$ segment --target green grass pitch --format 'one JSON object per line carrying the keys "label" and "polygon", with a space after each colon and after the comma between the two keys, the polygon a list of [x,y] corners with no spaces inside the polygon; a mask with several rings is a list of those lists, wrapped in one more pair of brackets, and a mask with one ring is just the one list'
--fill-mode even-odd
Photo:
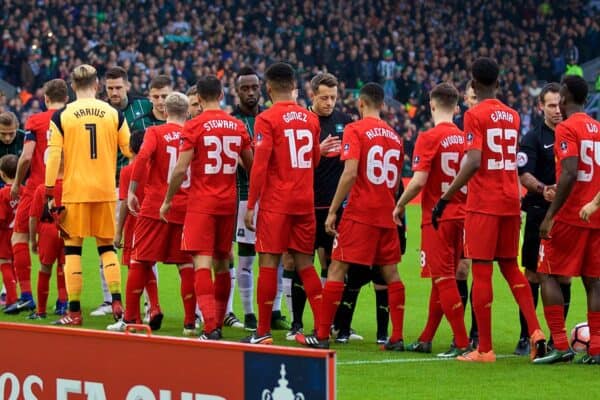
{"label": "green grass pitch", "polygon": [[[494,281],[493,332],[495,350],[500,359],[493,365],[469,365],[454,361],[440,361],[433,356],[410,353],[388,353],[380,351],[375,343],[375,312],[373,288],[369,286],[364,287],[359,298],[353,327],[366,338],[363,342],[353,342],[345,345],[333,344],[332,348],[337,351],[337,390],[339,399],[391,399],[395,398],[426,399],[444,398],[461,399],[590,398],[600,390],[599,368],[592,366],[558,365],[552,366],[530,366],[528,359],[511,356],[518,338],[519,328],[517,306],[499,272],[495,270]],[[406,287],[406,309],[404,325],[405,342],[416,340],[425,323],[430,281],[419,278],[420,207],[410,206],[408,210],[409,231],[408,247],[399,270]],[[159,266],[159,292],[165,319],[159,334],[181,336],[183,312],[179,292],[179,279],[175,266]],[[103,329],[112,321],[112,317],[89,317],[90,310],[101,303],[97,255],[91,241],[86,241],[84,252],[84,285],[82,302],[85,328]],[[584,290],[579,280],[574,280],[571,308],[567,324],[569,329],[579,322],[586,320]],[[451,334],[447,323],[443,321],[434,342],[433,354],[446,350],[451,340]],[[225,328],[224,335],[226,340],[236,341],[246,334],[241,330]],[[26,322],[25,315],[11,316],[0,315],[0,321],[13,322]],[[275,331],[274,335],[275,343],[282,345],[292,345],[284,339],[285,332]],[[50,285],[49,311],[56,300],[54,277]],[[34,292],[37,279],[38,261],[34,255],[32,276]],[[236,296],[235,309],[238,316],[242,315],[241,304]],[[545,331],[548,332],[539,304],[538,315]],[[307,307],[305,325],[310,322],[311,318]],[[470,311],[467,310],[466,322],[470,326]],[[49,320],[35,323],[47,324],[53,319],[49,314]],[[123,268],[123,289],[127,270]]]}

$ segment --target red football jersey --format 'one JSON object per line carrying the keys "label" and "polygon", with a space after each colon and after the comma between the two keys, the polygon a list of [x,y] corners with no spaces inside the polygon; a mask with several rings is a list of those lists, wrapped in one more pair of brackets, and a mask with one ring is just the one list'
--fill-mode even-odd
{"label": "red football jersey", "polygon": [[8,229],[13,230],[14,222],[18,200],[11,200],[10,191],[12,185],[8,184],[0,189],[0,229]]}
{"label": "red football jersey", "polygon": [[261,209],[284,214],[306,214],[314,212],[314,191],[313,186],[314,170],[320,159],[320,149],[319,145],[320,129],[318,118],[315,114],[301,107],[294,102],[277,102],[273,106],[256,117],[254,132],[255,153],[253,166],[251,171],[248,204],[248,209],[253,209],[258,201]]}
{"label": "red football jersey", "polygon": [[[445,193],[458,172],[463,158],[465,142],[463,133],[452,123],[440,123],[433,128],[420,134],[417,138],[413,154],[412,168],[415,172],[419,171],[428,173],[427,182],[422,192],[421,204],[423,225],[431,224],[431,211],[444,192]],[[442,217],[440,221],[461,219],[465,218],[466,186],[456,193],[446,207]]]}
{"label": "red football jersey", "polygon": [[589,223],[579,219],[579,211],[587,203],[591,201],[600,190],[600,123],[584,113],[575,113],[556,127],[555,134],[555,153],[557,160],[556,166],[557,182],[562,170],[561,161],[569,157],[578,157],[577,179],[572,191],[554,219],[573,225],[587,228],[600,229],[600,213],[593,214]]}
{"label": "red football jersey", "polygon": [[[173,123],[167,123],[162,125],[149,127],[145,132],[144,140],[134,166],[131,179],[139,184],[147,176],[144,192],[144,201],[141,205],[139,215],[159,220],[159,211],[165,197],[172,172],[177,162],[183,127]],[[189,184],[189,179],[186,179],[179,190],[172,199],[172,206],[167,216],[168,222],[182,224],[185,217]]]}
{"label": "red football jersey", "polygon": [[401,138],[384,120],[368,117],[345,126],[343,135],[341,160],[348,160],[353,159],[359,161],[357,177],[348,197],[347,205],[342,217],[365,224],[385,228],[395,228],[392,213],[395,206],[395,197],[401,177],[403,158],[403,146]]}
{"label": "red football jersey", "polygon": [[464,118],[464,130],[466,141],[465,151],[474,150],[481,150],[481,166],[468,183],[468,193],[466,207],[467,211],[496,215],[520,215],[520,193],[516,158],[520,123],[520,119],[517,112],[496,99],[485,99],[472,108],[466,111]]}
{"label": "red football jersey", "polygon": [[[37,218],[38,220],[42,217],[45,204],[46,200],[46,191],[45,184],[39,184],[35,190],[30,209],[29,216]],[[61,205],[62,187],[62,179],[58,179],[55,184],[54,191],[55,206],[58,207]],[[47,223],[38,221],[38,228],[40,223]],[[54,224],[53,221],[49,223]]]}
{"label": "red football jersey", "polygon": [[32,141],[35,142],[35,146],[29,170],[29,176],[26,185],[28,189],[35,190],[39,184],[44,183],[45,177],[45,156],[48,145],[49,133],[49,124],[55,110],[47,110],[47,111],[31,115],[28,119],[25,126],[26,133],[25,138],[25,143]]}
{"label": "red football jersey", "polygon": [[186,123],[183,132],[181,151],[194,150],[194,156],[190,168],[191,185],[190,192],[190,197],[201,201],[192,201],[188,206],[188,211],[216,215],[234,215],[237,210],[236,172],[241,152],[251,148],[250,138],[244,123],[221,110],[207,110]]}
{"label": "red football jersey", "polygon": [[[119,187],[119,200],[123,201],[127,201],[128,194],[128,190],[135,163],[136,163],[137,159],[136,157],[131,163],[123,167],[120,172],[120,176],[119,181],[122,183]],[[141,206],[143,202],[144,198],[144,189],[146,184],[147,178],[147,171],[144,175],[143,173],[141,179],[138,183],[137,189],[135,193]]]}

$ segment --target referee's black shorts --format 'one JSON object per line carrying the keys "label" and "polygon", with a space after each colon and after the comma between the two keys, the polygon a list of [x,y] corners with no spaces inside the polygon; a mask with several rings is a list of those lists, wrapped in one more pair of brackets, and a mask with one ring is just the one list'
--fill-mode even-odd
{"label": "referee's black shorts", "polygon": [[533,272],[537,272],[538,256],[540,243],[539,228],[546,214],[547,209],[544,207],[533,205],[526,209],[526,218],[524,235],[524,239],[522,247],[522,266]]}
{"label": "referee's black shorts", "polygon": [[[328,208],[316,208],[315,211],[316,231],[314,249],[324,248],[326,252],[330,254],[332,251],[334,237],[328,234],[325,230],[325,222],[327,218],[329,212]],[[338,220],[335,222],[339,223],[340,213],[338,213]]]}

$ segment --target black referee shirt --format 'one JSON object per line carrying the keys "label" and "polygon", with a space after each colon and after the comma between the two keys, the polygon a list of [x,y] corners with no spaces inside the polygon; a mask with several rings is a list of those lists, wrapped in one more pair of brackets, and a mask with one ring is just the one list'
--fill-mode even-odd
{"label": "black referee shirt", "polygon": [[[517,158],[519,175],[526,173],[530,173],[543,184],[548,185],[552,185],[556,183],[555,161],[554,148],[555,136],[554,131],[547,126],[543,121],[521,138],[519,153]],[[545,201],[542,195],[538,193],[528,191],[523,201],[523,208],[525,211],[528,207],[535,206],[549,207],[549,203]]]}
{"label": "black referee shirt", "polygon": [[[344,164],[340,160],[339,156],[335,157],[321,157],[320,161],[314,172],[314,186],[315,208],[324,208],[329,207],[334,197],[338,182],[344,168]],[[320,143],[329,135],[338,137],[342,139],[344,127],[348,124],[353,121],[350,116],[335,109],[330,116],[319,116],[319,121],[321,130],[320,137]]]}

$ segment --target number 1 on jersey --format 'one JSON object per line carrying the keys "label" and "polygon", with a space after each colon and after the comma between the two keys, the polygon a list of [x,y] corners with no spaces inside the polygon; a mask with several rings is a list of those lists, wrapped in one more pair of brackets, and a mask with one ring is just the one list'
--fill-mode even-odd
{"label": "number 1 on jersey", "polygon": [[85,124],[85,129],[88,130],[90,138],[90,158],[93,159],[97,159],[97,143],[96,124],[90,123],[89,124]]}

